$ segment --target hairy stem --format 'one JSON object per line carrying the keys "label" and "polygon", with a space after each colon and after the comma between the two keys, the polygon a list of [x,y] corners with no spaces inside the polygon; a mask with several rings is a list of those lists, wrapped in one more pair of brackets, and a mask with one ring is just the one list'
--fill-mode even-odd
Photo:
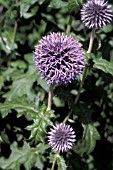
{"label": "hairy stem", "polygon": [[48,96],[48,103],[47,110],[51,110],[52,102],[53,94],[53,90],[54,86],[52,85],[50,85],[50,88]]}
{"label": "hairy stem", "polygon": [[55,152],[57,153],[55,154],[52,166],[51,170],[54,170],[56,162],[59,152]]}

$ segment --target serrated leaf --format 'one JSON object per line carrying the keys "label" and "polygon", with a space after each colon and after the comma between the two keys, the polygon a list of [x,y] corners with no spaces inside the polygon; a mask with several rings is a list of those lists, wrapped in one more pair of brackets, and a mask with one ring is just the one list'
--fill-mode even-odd
{"label": "serrated leaf", "polygon": [[58,155],[57,160],[58,170],[66,170],[67,168],[65,161],[63,157],[64,156]]}
{"label": "serrated leaf", "polygon": [[18,113],[18,117],[25,113],[32,117],[32,116],[37,115],[38,111],[35,105],[36,104],[32,102],[31,104],[31,102],[29,103],[22,98],[18,98],[20,99],[12,101],[7,101],[3,103],[0,103],[0,111],[3,118],[7,116],[9,112],[10,113],[11,113],[11,109],[13,109],[17,111]]}
{"label": "serrated leaf", "polygon": [[8,92],[3,95],[4,98],[7,98],[8,102],[9,101],[19,98],[17,97],[23,97],[21,96],[27,95],[27,96],[29,100],[33,100],[34,99],[34,95],[32,89],[33,84],[36,80],[37,74],[35,68],[33,66],[29,66],[29,71],[28,69],[27,73],[24,73],[20,75],[18,75],[15,77],[14,78],[11,88]]}
{"label": "serrated leaf", "polygon": [[112,75],[113,77],[113,63],[110,62],[104,59],[100,58],[92,60],[94,61],[94,63],[93,67],[101,70],[106,73],[108,73]]}
{"label": "serrated leaf", "polygon": [[57,9],[60,8],[66,7],[68,4],[68,3],[61,0],[56,0],[58,1],[54,0],[51,0],[50,5],[49,3],[49,7]]}
{"label": "serrated leaf", "polygon": [[[40,164],[45,164],[43,163],[45,159],[44,160],[43,154],[44,153],[47,148],[48,150],[48,144],[47,146],[42,144],[39,144],[41,145],[34,147],[36,148],[31,148],[28,143],[24,142],[24,145],[20,148],[19,149],[16,142],[15,142],[11,145],[10,150],[11,148],[11,156],[10,154],[9,158],[5,159],[4,157],[0,158],[0,167],[4,170],[11,170],[9,169],[16,170],[20,170],[20,165],[22,165],[23,164],[26,170],[31,170],[32,167],[36,167],[41,170],[43,169],[43,165],[40,166]],[[43,147],[44,152],[42,153],[42,145]],[[36,149],[39,148],[39,150]],[[38,164],[37,162],[38,159]]]}
{"label": "serrated leaf", "polygon": [[55,117],[55,115],[54,115],[52,110],[46,111],[46,107],[43,105],[39,110],[39,112],[35,118],[33,120],[33,124],[26,127],[27,130],[31,131],[31,134],[29,138],[31,141],[31,139],[36,143],[39,141],[44,142],[45,138],[44,137],[46,132],[47,126],[51,126],[53,125],[53,121],[52,123],[51,118]]}
{"label": "serrated leaf", "polygon": [[73,13],[71,12],[76,13],[80,10],[80,8],[81,4],[82,6],[83,0],[68,0],[68,8],[70,13]]}

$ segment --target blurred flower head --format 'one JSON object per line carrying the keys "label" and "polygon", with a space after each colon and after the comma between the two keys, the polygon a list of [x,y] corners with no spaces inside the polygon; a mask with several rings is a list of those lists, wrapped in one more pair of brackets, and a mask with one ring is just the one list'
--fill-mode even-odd
{"label": "blurred flower head", "polygon": [[82,49],[81,48],[81,44],[70,35],[65,35],[63,32],[62,34],[53,32],[49,35],[45,36],[40,40],[38,45],[35,48],[34,57],[34,61],[36,65],[36,67],[41,74],[42,76],[42,78],[46,79],[47,83],[50,84],[56,85],[61,84],[67,84],[73,80],[77,78],[78,74],[80,74],[82,71],[84,67],[84,53]]}
{"label": "blurred flower head", "polygon": [[49,140],[48,141],[52,148],[59,152],[62,151],[62,152],[67,151],[72,148],[73,145],[76,140],[75,138],[76,136],[74,131],[72,130],[74,129],[69,126],[71,125],[63,125],[61,122],[61,124],[54,126],[53,125],[53,130],[51,127],[51,131],[47,134],[49,134],[48,136]]}
{"label": "blurred flower head", "polygon": [[107,1],[103,0],[88,0],[86,4],[84,4],[82,9],[81,12],[81,20],[84,24],[86,27],[91,28],[97,29],[102,27],[111,22],[113,17],[113,10],[111,10],[111,5],[109,5]]}

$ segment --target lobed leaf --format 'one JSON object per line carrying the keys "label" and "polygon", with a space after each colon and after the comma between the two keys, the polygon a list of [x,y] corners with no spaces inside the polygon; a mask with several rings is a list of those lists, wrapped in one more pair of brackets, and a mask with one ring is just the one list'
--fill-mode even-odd
{"label": "lobed leaf", "polygon": [[40,144],[35,147],[36,148],[31,148],[28,143],[24,142],[24,145],[20,148],[18,147],[16,142],[15,142],[11,145],[10,150],[11,148],[11,153],[9,157],[7,159],[3,157],[0,158],[0,167],[4,170],[11,170],[9,169],[16,170],[20,170],[20,166],[23,165],[24,165],[25,169],[27,170],[31,170],[32,167],[36,167],[41,170],[43,169],[44,165],[44,163],[43,163],[45,159],[44,160],[43,153],[44,153],[47,148],[48,150],[48,145],[44,144],[46,145]]}
{"label": "lobed leaf", "polygon": [[23,115],[24,113],[27,114],[32,117],[38,113],[38,111],[35,105],[36,104],[32,102],[30,103],[29,103],[22,98],[18,98],[20,99],[12,101],[7,101],[3,103],[0,103],[0,111],[3,118],[7,116],[9,112],[10,114],[12,109],[13,109],[17,111],[18,115],[18,117]]}
{"label": "lobed leaf", "polygon": [[56,116],[54,115],[52,110],[47,111],[45,105],[43,105],[39,110],[39,112],[33,120],[33,124],[26,127],[27,130],[31,131],[31,135],[30,135],[29,139],[34,141],[35,143],[40,142],[38,141],[44,142],[45,138],[45,134],[48,126],[52,126],[53,125],[53,121],[52,123],[51,118],[53,118]]}

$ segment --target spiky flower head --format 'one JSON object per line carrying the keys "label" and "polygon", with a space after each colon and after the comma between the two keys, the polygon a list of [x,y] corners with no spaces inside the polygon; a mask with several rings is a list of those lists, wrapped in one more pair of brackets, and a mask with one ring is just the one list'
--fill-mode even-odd
{"label": "spiky flower head", "polygon": [[50,139],[48,141],[52,148],[59,152],[62,151],[62,152],[67,151],[72,148],[73,145],[76,140],[75,137],[76,137],[75,132],[74,132],[72,127],[69,126],[71,125],[63,125],[61,122],[61,124],[54,126],[53,125],[53,130],[51,127],[51,131],[47,134],[49,134],[48,138]]}
{"label": "spiky flower head", "polygon": [[111,5],[109,5],[107,1],[103,0],[88,0],[86,4],[84,4],[82,9],[81,12],[81,20],[84,24],[86,27],[91,28],[97,29],[102,27],[111,22],[113,17],[113,13],[112,15],[113,11],[111,9]]}
{"label": "spiky flower head", "polygon": [[38,45],[35,48],[34,57],[34,61],[36,65],[37,70],[38,69],[42,76],[42,78],[46,79],[47,83],[50,84],[56,85],[61,84],[67,84],[73,80],[77,78],[78,74],[80,74],[82,71],[84,67],[84,53],[82,49],[81,48],[81,44],[70,35],[65,35],[63,32],[62,34],[53,32],[49,35],[45,36],[40,40]]}

